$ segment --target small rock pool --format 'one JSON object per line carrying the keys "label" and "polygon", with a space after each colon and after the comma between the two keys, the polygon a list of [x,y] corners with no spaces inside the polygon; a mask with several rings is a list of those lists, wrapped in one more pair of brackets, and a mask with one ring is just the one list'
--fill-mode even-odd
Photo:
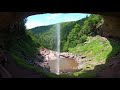
{"label": "small rock pool", "polygon": [[[60,58],[59,63],[59,70],[60,74],[63,73],[70,73],[74,72],[78,70],[78,63],[74,60],[70,58]],[[57,60],[50,60],[48,63],[48,64],[50,68],[50,72],[55,73],[57,72],[57,67],[56,69],[57,65],[56,67],[57,64]]]}

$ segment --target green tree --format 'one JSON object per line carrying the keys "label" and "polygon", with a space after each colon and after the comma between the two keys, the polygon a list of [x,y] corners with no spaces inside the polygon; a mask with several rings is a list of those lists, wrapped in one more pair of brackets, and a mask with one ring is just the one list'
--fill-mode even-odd
{"label": "green tree", "polygon": [[75,47],[79,42],[78,43],[79,40],[78,34],[79,35],[78,33],[80,32],[81,28],[79,24],[76,24],[74,28],[73,30],[72,28],[72,30],[68,36],[69,47]]}

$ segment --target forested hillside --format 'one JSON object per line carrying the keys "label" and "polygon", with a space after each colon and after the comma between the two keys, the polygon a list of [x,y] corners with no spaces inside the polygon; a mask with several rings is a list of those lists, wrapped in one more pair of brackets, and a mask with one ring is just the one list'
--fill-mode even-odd
{"label": "forested hillside", "polygon": [[[94,35],[98,34],[97,33],[95,29],[96,29],[96,27],[99,23],[102,18],[98,15],[90,15],[88,18],[88,16],[80,20],[76,21],[68,22],[60,23],[61,29],[61,51],[68,51],[68,48],[72,48],[76,46],[78,44],[83,43],[87,40],[87,36]],[[28,30],[28,32],[31,36],[36,42],[38,45],[38,46],[47,48],[52,50],[56,50],[56,42],[57,44],[56,37],[56,26],[54,25],[50,25],[48,26],[44,26],[32,28],[33,29]]]}
{"label": "forested hillside", "polygon": [[[39,56],[41,57],[40,51],[42,47],[49,49],[52,51],[56,51],[57,42],[56,25],[42,26],[37,27],[27,30],[26,29],[25,24],[26,20],[22,20],[18,22],[14,25],[13,26],[11,25],[12,28],[10,28],[8,36],[9,37],[7,42],[5,42],[5,47],[6,49],[10,54],[12,58],[12,60],[15,60],[17,64],[18,64],[24,67],[24,68],[28,68],[29,70],[33,70],[39,72],[42,76],[43,77],[95,77],[96,71],[100,71],[97,69],[98,70],[94,70],[95,66],[103,64],[108,60],[119,53],[120,49],[120,41],[116,39],[112,38],[104,37],[101,36],[103,32],[101,29],[99,29],[102,24],[103,19],[101,16],[92,14],[92,15],[86,17],[82,19],[77,21],[67,22],[60,23],[60,32],[61,42],[60,46],[61,52],[70,53],[75,54],[81,61],[83,66],[82,67],[78,72],[74,72],[74,74],[70,75],[63,75],[58,76],[52,73],[52,74],[45,71],[43,69],[40,65],[39,68],[35,63],[35,62],[37,59],[40,63],[43,62],[43,59],[37,57]],[[107,66],[103,65],[103,66],[99,68],[102,69]],[[92,71],[92,72],[89,71],[93,70]]]}

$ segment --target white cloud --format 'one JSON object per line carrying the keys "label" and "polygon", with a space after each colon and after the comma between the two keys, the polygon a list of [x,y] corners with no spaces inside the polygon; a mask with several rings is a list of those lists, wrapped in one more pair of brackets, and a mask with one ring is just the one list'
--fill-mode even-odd
{"label": "white cloud", "polygon": [[73,21],[80,20],[75,17],[67,17],[66,16],[65,21]]}
{"label": "white cloud", "polygon": [[45,23],[39,22],[36,21],[35,23],[35,21],[33,22],[26,23],[26,28],[28,29],[33,28],[39,26],[45,25]]}
{"label": "white cloud", "polygon": [[60,14],[52,14],[46,18],[49,20],[53,20],[57,18]]}
{"label": "white cloud", "polygon": [[39,15],[39,17],[37,16],[33,16],[29,17],[27,22],[26,23],[26,27],[27,29],[34,28],[34,27],[48,25],[62,22],[71,21],[75,21],[80,19],[81,18],[85,17],[85,14],[80,14],[82,15],[78,14],[75,15],[71,14],[66,14],[66,15],[58,13],[53,13],[55,14],[51,14]]}

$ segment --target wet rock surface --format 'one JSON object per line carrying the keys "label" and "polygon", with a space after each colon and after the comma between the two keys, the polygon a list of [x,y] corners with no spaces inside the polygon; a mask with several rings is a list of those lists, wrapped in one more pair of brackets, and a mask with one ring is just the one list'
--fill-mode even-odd
{"label": "wet rock surface", "polygon": [[112,58],[107,62],[106,62],[105,66],[106,64],[106,68],[101,71],[98,71],[97,73],[97,77],[100,78],[120,78],[120,54],[118,54],[118,55]]}
{"label": "wet rock surface", "polygon": [[[59,68],[60,66],[60,72],[64,73],[68,73],[80,70],[83,66],[84,65],[83,60],[80,55],[76,55],[71,53],[65,52],[63,52],[59,54],[60,56],[60,60],[59,65],[60,63]],[[56,67],[56,63],[58,56],[58,52],[49,50],[45,48],[43,48],[39,50],[39,54],[41,54],[37,56],[38,58],[35,62],[36,65],[42,67],[44,68],[42,69],[47,69],[47,71],[55,72],[56,70],[55,71]]]}

